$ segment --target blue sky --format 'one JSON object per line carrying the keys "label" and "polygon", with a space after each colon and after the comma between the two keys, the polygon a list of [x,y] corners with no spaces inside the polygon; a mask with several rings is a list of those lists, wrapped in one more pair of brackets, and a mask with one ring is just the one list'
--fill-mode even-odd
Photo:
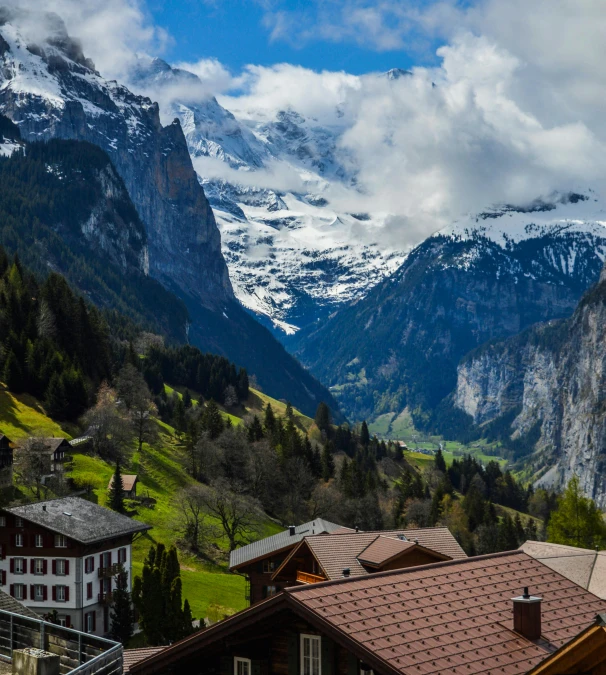
{"label": "blue sky", "polygon": [[[376,40],[356,39],[359,29],[354,25],[350,34],[333,36],[331,22],[341,27],[348,0],[148,0],[147,7],[156,25],[165,29],[172,38],[164,55],[170,62],[193,61],[203,58],[215,58],[234,71],[239,71],[246,64],[270,65],[282,62],[297,64],[316,70],[343,70],[355,74],[373,71],[384,71],[396,67],[404,69],[433,60],[437,43],[423,35],[421,44],[417,43],[419,36],[413,32],[394,44],[377,44]],[[422,1],[401,0],[401,8],[428,4]],[[358,2],[356,7],[376,5],[380,3]]]}

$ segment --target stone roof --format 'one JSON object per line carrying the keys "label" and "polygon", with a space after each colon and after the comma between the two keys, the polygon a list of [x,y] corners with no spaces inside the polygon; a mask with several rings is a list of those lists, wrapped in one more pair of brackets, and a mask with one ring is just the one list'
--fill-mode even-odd
{"label": "stone roof", "polygon": [[52,455],[61,445],[65,444],[69,450],[71,447],[68,440],[64,438],[54,438],[56,437],[42,438],[32,437],[18,441],[17,449],[22,449],[28,440],[35,441],[41,452],[47,452]]}
{"label": "stone roof", "polygon": [[111,510],[79,497],[66,497],[5,509],[5,510],[26,520],[85,544],[101,541],[125,535],[150,530],[150,526],[117,513]]}
{"label": "stone roof", "polygon": [[521,550],[598,596],[606,599],[606,551],[598,551],[570,546],[529,540],[520,546]]}
{"label": "stone roof", "polygon": [[295,534],[291,535],[289,529],[272,536],[264,538],[232,551],[230,555],[230,570],[262,558],[272,553],[288,550],[298,543],[305,537],[310,535],[327,534],[343,528],[337,524],[319,518],[295,527]]}
{"label": "stone roof", "polygon": [[[337,641],[380,674],[400,675],[519,675],[528,671],[594,623],[597,614],[606,610],[605,602],[522,551],[502,553],[450,561],[322,583],[292,587],[273,597],[171,646],[140,663],[134,672],[148,675],[177,667],[181,658],[204,658],[204,647],[241,636],[252,626],[273,615],[278,621],[283,609],[290,610]],[[525,586],[533,595],[541,597],[542,637],[532,642],[513,630],[512,598],[520,595]]]}

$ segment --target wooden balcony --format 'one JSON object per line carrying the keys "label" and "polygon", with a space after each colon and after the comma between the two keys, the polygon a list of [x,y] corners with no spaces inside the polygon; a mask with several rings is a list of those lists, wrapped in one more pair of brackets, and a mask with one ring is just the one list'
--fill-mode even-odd
{"label": "wooden balcony", "polygon": [[321,582],[326,581],[325,577],[318,575],[310,573],[305,572],[298,570],[296,574],[296,581],[299,583],[308,584],[312,584]]}
{"label": "wooden balcony", "polygon": [[120,573],[121,568],[120,564],[115,563],[108,567],[98,567],[98,577],[100,578],[113,577]]}
{"label": "wooden balcony", "polygon": [[112,604],[114,599],[113,592],[108,592],[106,593],[99,593],[98,596],[98,602],[101,604],[110,605]]}

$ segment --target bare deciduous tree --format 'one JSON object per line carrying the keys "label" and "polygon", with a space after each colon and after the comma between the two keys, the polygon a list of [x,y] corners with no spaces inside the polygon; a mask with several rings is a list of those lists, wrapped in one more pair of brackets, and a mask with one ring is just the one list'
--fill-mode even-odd
{"label": "bare deciduous tree", "polygon": [[43,438],[37,437],[32,437],[27,439],[16,454],[15,471],[18,481],[25,487],[32,491],[37,500],[41,499],[42,494],[44,477],[50,474],[50,456]]}
{"label": "bare deciduous tree", "polygon": [[228,481],[221,479],[216,481],[210,486],[201,486],[202,502],[208,513],[218,519],[221,527],[223,536],[228,541],[230,553],[239,546],[249,544],[258,534],[258,527],[261,510],[257,501],[239,492],[237,486],[230,485]]}
{"label": "bare deciduous tree", "polygon": [[117,404],[117,393],[104,381],[98,391],[95,406],[86,412],[83,418],[83,422],[87,429],[87,434],[91,436],[94,452],[104,459],[114,462],[122,459],[123,452],[132,438],[128,422]]}
{"label": "bare deciduous tree", "polygon": [[191,550],[196,552],[202,550],[206,541],[216,538],[219,534],[218,529],[208,522],[208,514],[205,508],[205,501],[202,486],[195,485],[182,490],[177,497],[177,503],[180,519],[177,525],[184,541]]}
{"label": "bare deciduous tree", "polygon": [[138,448],[140,452],[144,442],[152,443],[157,439],[158,429],[154,417],[158,413],[146,382],[141,373],[132,364],[128,364],[122,368],[117,379],[117,388],[120,399],[125,407],[138,443]]}

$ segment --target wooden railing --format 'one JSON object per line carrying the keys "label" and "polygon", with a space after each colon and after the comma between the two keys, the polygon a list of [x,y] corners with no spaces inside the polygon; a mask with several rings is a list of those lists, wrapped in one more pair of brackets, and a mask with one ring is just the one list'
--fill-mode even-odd
{"label": "wooden railing", "polygon": [[107,577],[111,577],[115,576],[120,573],[121,569],[121,564],[115,563],[108,567],[98,567],[98,577],[100,578]]}
{"label": "wooden railing", "polygon": [[296,581],[300,583],[309,584],[321,582],[327,580],[322,576],[314,574],[301,571],[298,570],[296,574]]}

